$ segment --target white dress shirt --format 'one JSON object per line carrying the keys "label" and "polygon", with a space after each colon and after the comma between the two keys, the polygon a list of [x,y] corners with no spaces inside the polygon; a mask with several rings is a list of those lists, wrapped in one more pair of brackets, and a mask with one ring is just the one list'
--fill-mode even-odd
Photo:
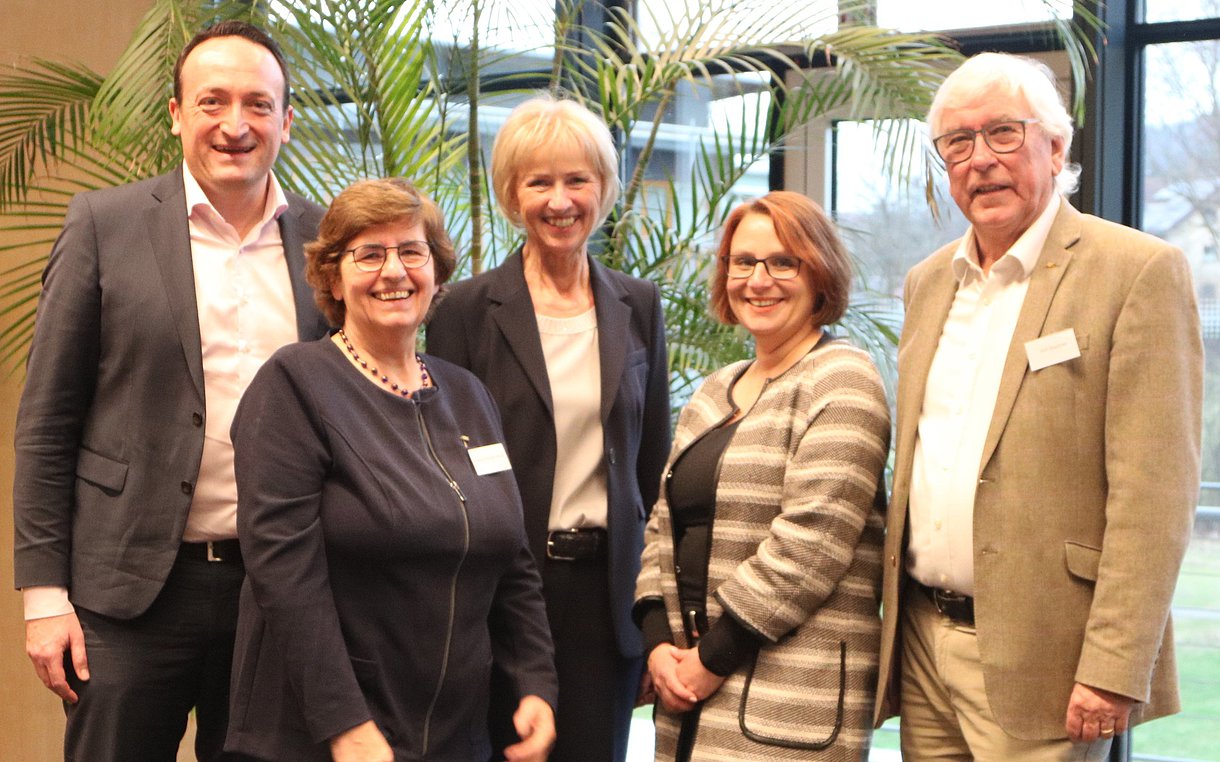
{"label": "white dress shirt", "polygon": [[1061,203],[1056,193],[1037,219],[986,274],[980,267],[973,228],[962,239],[951,263],[959,284],[929,371],[916,436],[909,503],[909,542],[906,562],[910,576],[927,585],[973,596],[973,513],[984,442],[992,420],[1001,375],[1032,273]]}
{"label": "white dress shirt", "polygon": [[200,333],[206,404],[205,440],[199,475],[195,487],[183,539],[191,543],[235,538],[237,496],[233,465],[233,450],[229,432],[238,402],[257,370],[278,348],[298,340],[295,305],[277,217],[287,209],[287,199],[273,174],[262,218],[243,239],[216,210],[184,165],[185,186]]}
{"label": "white dress shirt", "polygon": [[[205,392],[205,440],[200,470],[193,494],[183,540],[195,542],[236,538],[236,489],[229,431],[238,401],[257,369],[279,347],[298,340],[295,304],[277,218],[287,209],[287,198],[273,174],[261,221],[243,238],[218,214],[184,162],[183,172],[194,277],[200,330]],[[57,586],[36,586],[23,589],[24,619],[30,620],[74,612],[67,588]]]}

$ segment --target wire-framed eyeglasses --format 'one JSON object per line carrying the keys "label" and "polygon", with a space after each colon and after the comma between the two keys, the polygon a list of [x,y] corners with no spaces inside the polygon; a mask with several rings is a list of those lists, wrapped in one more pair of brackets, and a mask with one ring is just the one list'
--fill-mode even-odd
{"label": "wire-framed eyeglasses", "polygon": [[429,262],[431,255],[430,249],[426,241],[405,241],[396,246],[387,247],[380,244],[364,244],[342,252],[344,254],[351,254],[353,262],[358,269],[364,272],[379,272],[384,266],[389,257],[389,252],[394,251],[405,269],[415,269],[423,266]]}
{"label": "wire-framed eyeglasses", "polygon": [[787,255],[778,255],[760,259],[747,255],[730,255],[724,258],[728,277],[735,279],[743,279],[751,277],[755,271],[758,264],[762,264],[770,277],[776,280],[786,280],[796,278],[800,270],[801,260],[795,256]]}
{"label": "wire-framed eyeglasses", "polygon": [[992,122],[977,130],[965,129],[951,131],[934,138],[933,143],[939,156],[946,165],[954,165],[965,161],[972,156],[976,142],[976,136],[981,135],[992,153],[1003,154],[1015,152],[1023,146],[1026,134],[1026,125],[1039,123],[1037,118],[1028,119],[1006,120]]}

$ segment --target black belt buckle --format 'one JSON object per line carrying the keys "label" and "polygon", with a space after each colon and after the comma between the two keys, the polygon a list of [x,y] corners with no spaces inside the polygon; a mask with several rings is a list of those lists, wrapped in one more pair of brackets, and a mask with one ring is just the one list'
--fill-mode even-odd
{"label": "black belt buckle", "polygon": [[974,614],[973,597],[920,584],[919,585],[932,601],[938,612],[943,616],[957,623],[974,627]]}
{"label": "black belt buckle", "polygon": [[547,558],[551,560],[572,562],[597,558],[602,547],[605,535],[604,529],[592,529],[572,528],[574,529],[552,531],[548,533],[546,551]]}

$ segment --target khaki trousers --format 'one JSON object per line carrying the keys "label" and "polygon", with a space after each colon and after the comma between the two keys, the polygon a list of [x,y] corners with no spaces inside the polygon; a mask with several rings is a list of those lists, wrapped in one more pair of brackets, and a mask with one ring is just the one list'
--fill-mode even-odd
{"label": "khaki trousers", "polygon": [[904,762],[921,762],[925,760],[950,760],[990,762],[1103,762],[1108,756],[1111,740],[1076,744],[1066,738],[1046,741],[1022,740],[1007,734],[996,722],[987,701],[975,628],[952,622],[940,614],[930,600],[912,584],[904,593],[902,626],[901,745]]}

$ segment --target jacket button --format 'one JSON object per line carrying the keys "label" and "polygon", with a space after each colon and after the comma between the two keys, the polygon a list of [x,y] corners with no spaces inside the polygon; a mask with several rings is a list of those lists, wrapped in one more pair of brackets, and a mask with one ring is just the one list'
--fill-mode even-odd
{"label": "jacket button", "polygon": [[890,563],[891,567],[896,568],[897,566],[897,556],[892,554],[890,557]]}
{"label": "jacket button", "polygon": [[194,426],[199,427],[203,424],[203,417],[200,413],[196,412],[192,413],[192,417],[191,419]]}
{"label": "jacket button", "polygon": [[189,482],[183,481],[181,484],[181,489],[183,493],[188,495],[192,494],[193,490],[193,485]]}

